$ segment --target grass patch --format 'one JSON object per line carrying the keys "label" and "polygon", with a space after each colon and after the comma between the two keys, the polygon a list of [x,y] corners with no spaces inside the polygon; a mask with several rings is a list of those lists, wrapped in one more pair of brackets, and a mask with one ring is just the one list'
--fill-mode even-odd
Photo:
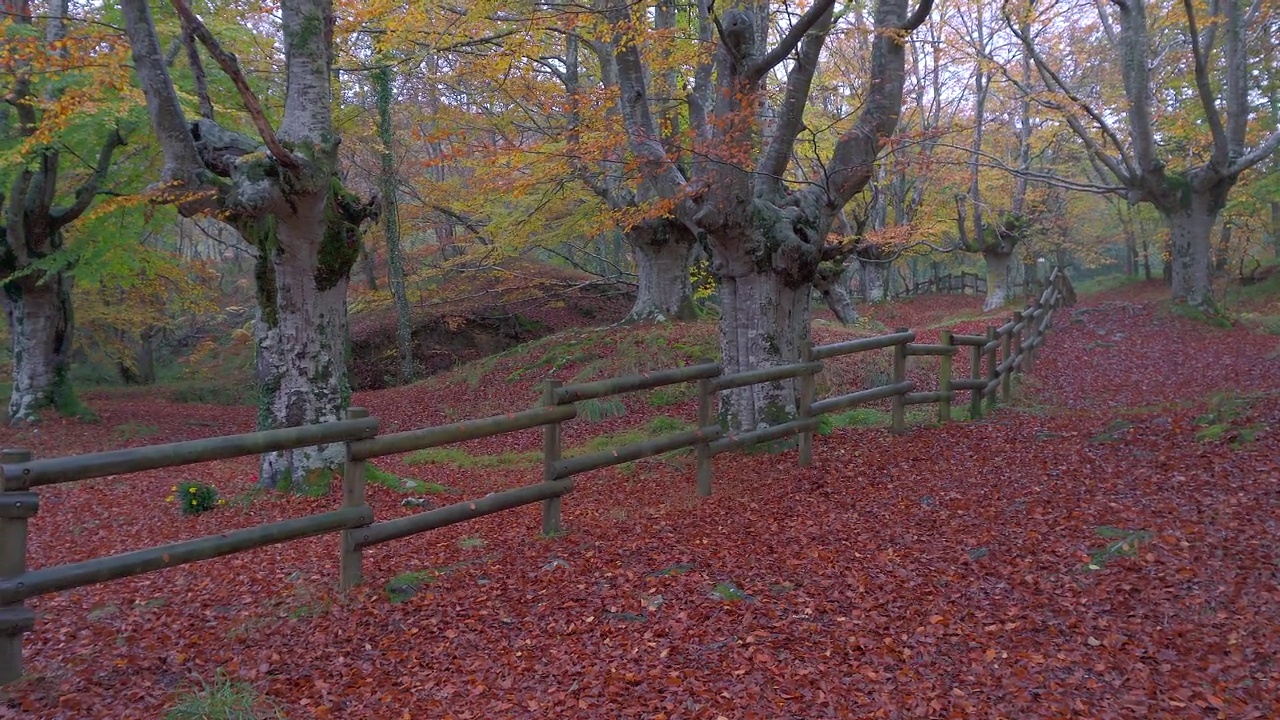
{"label": "grass patch", "polygon": [[591,423],[597,423],[613,417],[620,417],[626,414],[625,405],[615,397],[597,398],[577,402],[578,416]]}
{"label": "grass patch", "polygon": [[407,572],[396,576],[387,584],[386,590],[389,601],[396,604],[406,601],[416,595],[422,586],[432,583],[442,574],[434,569]]}
{"label": "grass patch", "polygon": [[680,404],[692,396],[693,392],[688,383],[676,385],[666,386],[654,389],[646,397],[647,404],[652,407],[665,407]]}
{"label": "grass patch", "polygon": [[653,418],[646,424],[645,429],[649,435],[654,436],[676,433],[688,429],[690,426],[685,422],[675,418],[666,416],[659,416]]}
{"label": "grass patch", "polygon": [[[400,477],[376,467],[371,463],[366,464],[365,478],[367,483],[383,487],[396,492],[409,493],[442,494],[450,493],[451,489],[446,486],[432,482]],[[445,448],[447,449],[458,450],[455,448]]]}
{"label": "grass patch", "polygon": [[1226,329],[1232,328],[1234,324],[1229,316],[1222,311],[1216,309],[1208,310],[1184,303],[1170,303],[1171,314],[1197,322],[1215,327]]}
{"label": "grass patch", "polygon": [[1101,548],[1090,550],[1089,555],[1090,559],[1083,569],[1087,571],[1098,571],[1104,568],[1107,563],[1122,557],[1133,557],[1137,555],[1139,545],[1150,540],[1153,536],[1152,532],[1144,529],[1132,530],[1127,530],[1111,526],[1102,526],[1095,529],[1095,534],[1102,538],[1112,540],[1108,544]]}
{"label": "grass patch", "polygon": [[472,455],[462,448],[452,447],[442,447],[440,448],[430,448],[414,452],[405,459],[406,464],[415,465],[450,465],[460,468],[487,468],[513,466],[520,467],[535,465],[542,461],[542,452],[532,451],[517,453],[506,453],[491,455]]}
{"label": "grass patch", "polygon": [[1208,410],[1196,418],[1195,423],[1199,428],[1194,436],[1197,441],[1203,443],[1228,442],[1233,445],[1242,445],[1253,441],[1266,430],[1266,425],[1248,422],[1257,397],[1253,396],[1225,393],[1216,395],[1211,399]]}
{"label": "grass patch", "polygon": [[745,600],[749,598],[746,592],[739,588],[732,581],[724,581],[716,584],[712,589],[711,596],[725,602],[737,602]]}
{"label": "grass patch", "polygon": [[261,694],[249,684],[231,680],[219,671],[212,682],[200,681],[198,685],[178,693],[175,704],[164,715],[165,720],[264,720],[268,718],[285,718],[284,714],[276,704]]}

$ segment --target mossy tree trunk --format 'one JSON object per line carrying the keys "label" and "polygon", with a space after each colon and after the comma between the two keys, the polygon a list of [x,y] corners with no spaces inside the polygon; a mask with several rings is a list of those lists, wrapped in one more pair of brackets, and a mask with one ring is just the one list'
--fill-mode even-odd
{"label": "mossy tree trunk", "polygon": [[693,233],[677,222],[663,218],[642,221],[625,233],[625,241],[633,249],[637,270],[638,287],[635,302],[625,322],[659,322],[693,319],[696,315],[692,294],[690,260],[695,242]]}
{"label": "mossy tree trunk", "polygon": [[12,341],[12,390],[7,413],[12,424],[21,424],[35,420],[39,411],[45,408],[53,408],[63,414],[73,414],[79,410],[68,375],[70,371],[73,321],[71,296],[72,278],[66,273],[31,274],[4,284],[3,301]]}
{"label": "mossy tree trunk", "polygon": [[[257,267],[260,410],[260,427],[291,427],[339,419],[349,400],[346,372],[347,326],[345,296],[350,271],[359,254],[361,224],[377,216],[377,201],[361,202],[338,179],[338,139],[332,120],[332,74],[334,14],[331,0],[282,0],[281,35],[286,64],[284,110],[278,133],[271,126],[234,60],[183,2],[172,4],[183,20],[236,85],[262,142],[223,128],[209,118],[188,122],[177,99],[146,0],[122,0],[122,9],[138,76],[147,100],[153,130],[164,153],[162,183],[152,190],[154,201],[173,203],[186,215],[215,214],[233,224],[259,252]],[[258,483],[268,487],[299,483],[335,467],[343,450],[338,444],[264,455]]]}

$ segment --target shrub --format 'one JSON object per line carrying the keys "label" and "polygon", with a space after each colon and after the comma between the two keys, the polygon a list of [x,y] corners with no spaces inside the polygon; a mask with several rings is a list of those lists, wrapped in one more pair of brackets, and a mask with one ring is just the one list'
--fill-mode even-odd
{"label": "shrub", "polygon": [[184,515],[196,515],[213,509],[224,504],[226,500],[218,498],[218,491],[214,486],[203,483],[191,482],[183,482],[172,487],[173,494],[166,498],[166,502],[176,502]]}

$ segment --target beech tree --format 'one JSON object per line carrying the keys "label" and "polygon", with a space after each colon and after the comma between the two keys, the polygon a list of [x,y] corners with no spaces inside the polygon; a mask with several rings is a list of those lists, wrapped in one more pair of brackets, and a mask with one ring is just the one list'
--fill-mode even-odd
{"label": "beech tree", "polygon": [[[672,160],[664,147],[645,80],[649,71],[634,38],[644,21],[635,5],[609,0],[606,14],[621,39],[614,48],[624,121],[629,137],[628,148],[650,192],[671,201],[671,214],[694,230],[711,250],[712,270],[719,282],[721,359],[728,373],[795,362],[808,336],[812,282],[825,254],[833,251],[825,241],[841,208],[867,185],[886,139],[894,132],[902,106],[906,38],[927,17],[933,2],[925,0],[912,12],[906,0],[880,0],[875,12],[870,79],[862,110],[853,126],[841,133],[819,179],[799,187],[788,186],[786,177],[823,46],[837,19],[833,0],[818,0],[769,48],[767,4],[754,4],[721,12],[713,18],[718,36],[710,107],[699,107],[693,95],[689,111],[696,139],[695,159],[687,169]],[[792,383],[780,382],[725,392],[720,399],[721,418],[733,429],[752,429],[785,421],[795,415],[795,389]],[[785,61],[789,63],[779,103],[763,114],[769,75]]]}
{"label": "beech tree", "polygon": [[[285,64],[284,108],[278,131],[274,129],[232,55],[223,48],[183,0],[170,0],[183,23],[234,83],[261,139],[247,137],[206,118],[188,121],[169,76],[147,0],[121,0],[136,73],[146,98],[152,127],[165,156],[159,184],[152,189],[156,201],[174,203],[184,215],[211,214],[233,226],[259,251],[255,275],[259,305],[256,325],[260,428],[290,427],[339,419],[349,400],[346,366],[347,323],[346,294],[349,272],[359,254],[361,224],[377,215],[377,201],[362,201],[344,187],[337,173],[338,136],[332,122],[333,9],[331,0],[282,0],[280,35]],[[340,461],[343,448],[331,445],[264,455],[258,483],[269,487],[303,479]]]}
{"label": "beech tree", "polygon": [[[1151,203],[1165,219],[1170,229],[1172,297],[1198,307],[1212,308],[1211,233],[1229,193],[1242,174],[1271,155],[1280,144],[1280,131],[1274,131],[1250,145],[1248,126],[1256,114],[1251,97],[1251,67],[1259,61],[1256,50],[1273,24],[1273,5],[1237,0],[1212,0],[1206,17],[1193,1],[1150,3],[1146,0],[1115,0],[1096,4],[1064,0],[1006,8],[1006,22],[1027,51],[1049,93],[1038,96],[1039,105],[1056,110],[1090,154],[1091,164],[1115,184],[1091,189],[1123,195],[1131,204]],[[1117,108],[1106,105],[1105,94],[1090,93],[1073,81],[1064,61],[1052,56],[1047,29],[1069,16],[1077,34],[1090,39],[1090,52],[1101,46],[1118,66],[1123,82],[1123,101]],[[1176,98],[1183,87],[1194,88],[1185,104],[1195,110],[1191,118],[1173,111],[1153,112],[1155,98]],[[1075,67],[1087,66],[1089,58],[1076,56],[1069,61]],[[1099,19],[1095,29],[1086,25],[1090,13]],[[1158,62],[1153,37],[1162,36]],[[1126,119],[1123,128],[1115,120],[1121,115]]]}
{"label": "beech tree", "polygon": [[[69,377],[74,326],[72,308],[73,268],[62,255],[65,231],[91,207],[124,140],[116,125],[118,106],[109,96],[121,88],[120,78],[76,72],[72,69],[89,62],[90,54],[109,73],[120,70],[118,50],[98,36],[69,32],[68,0],[55,0],[34,12],[27,0],[0,0],[0,36],[5,43],[0,69],[6,108],[0,108],[0,143],[14,152],[12,169],[0,166],[0,207],[4,215],[0,228],[0,278],[6,278],[1,298],[12,340],[12,393],[7,407],[11,424],[33,421],[38,411],[48,406],[67,414],[80,411]],[[94,109],[81,111],[77,104],[94,102]],[[76,153],[89,149],[87,162]],[[36,23],[43,19],[43,34]]]}

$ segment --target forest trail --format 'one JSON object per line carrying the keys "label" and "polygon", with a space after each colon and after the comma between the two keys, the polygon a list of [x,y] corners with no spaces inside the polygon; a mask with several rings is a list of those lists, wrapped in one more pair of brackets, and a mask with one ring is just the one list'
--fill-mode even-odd
{"label": "forest trail", "polygon": [[[1086,299],[1061,314],[1017,402],[980,421],[914,429],[896,438],[883,429],[840,430],[815,440],[813,467],[797,471],[794,452],[717,457],[715,497],[696,498],[691,471],[660,463],[585,475],[564,502],[565,536],[539,539],[537,507],[524,508],[378,547],[365,553],[366,584],[347,598],[335,595],[336,538],[311,539],[37,599],[38,627],[24,642],[32,674],[0,706],[0,718],[156,718],[178,689],[218,668],[266,693],[290,718],[725,717],[1274,717],[1280,714],[1280,470],[1280,338],[1241,329],[1218,329],[1175,316],[1140,292],[1128,289]],[[32,532],[32,566],[38,567],[330,508],[335,499],[259,496],[208,515],[180,521],[161,501],[175,477],[152,474],[127,482],[109,478],[45,492]],[[428,478],[469,494],[536,481],[538,469],[475,468],[452,476],[441,467]],[[120,444],[106,426],[54,425],[42,437],[5,438],[85,450]],[[395,493],[372,487],[371,500],[380,519],[406,514]],[[242,466],[223,462],[183,475],[236,487],[226,476]],[[419,392],[375,396],[391,413],[403,404],[430,402]],[[136,422],[160,423],[165,409],[138,402]],[[417,593],[392,603],[387,588],[412,584],[404,573],[416,573]]]}

